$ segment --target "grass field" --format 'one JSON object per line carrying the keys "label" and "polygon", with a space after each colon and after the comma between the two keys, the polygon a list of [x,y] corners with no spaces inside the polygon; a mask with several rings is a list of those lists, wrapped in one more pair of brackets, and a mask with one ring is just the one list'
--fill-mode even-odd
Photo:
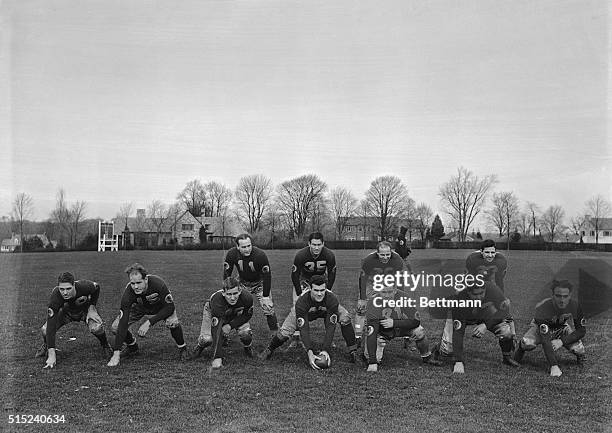
{"label": "grass field", "polygon": [[[238,338],[232,340],[223,369],[208,374],[209,351],[199,360],[183,363],[175,360],[176,349],[167,329],[157,324],[140,343],[140,356],[122,360],[120,367],[109,369],[96,341],[83,324],[71,324],[58,331],[58,365],[51,371],[43,370],[44,358],[32,358],[41,341],[39,329],[45,319],[47,298],[60,271],[72,270],[78,278],[94,279],[103,287],[98,310],[108,325],[118,313],[119,300],[128,278],[121,272],[129,264],[138,260],[153,273],[165,279],[172,291],[189,347],[195,343],[199,331],[203,301],[218,288],[222,271],[223,251],[163,252],[135,251],[131,252],[8,254],[0,255],[1,331],[2,398],[3,416],[0,431],[132,431],[291,432],[296,431],[395,432],[538,432],[611,431],[612,417],[612,311],[608,310],[588,319],[586,343],[588,362],[581,370],[570,353],[561,351],[563,377],[550,378],[541,348],[527,354],[522,367],[516,371],[501,364],[500,350],[491,334],[480,340],[466,339],[466,375],[451,375],[451,364],[439,368],[423,367],[417,352],[403,349],[401,341],[393,341],[387,348],[382,366],[377,375],[347,362],[344,343],[337,329],[332,369],[316,372],[309,368],[301,351],[278,352],[266,363],[244,358]],[[590,257],[612,264],[612,254],[602,254],[510,251],[505,293],[512,299],[517,332],[521,336],[531,318],[534,303],[545,285],[569,258]],[[352,314],[355,308],[359,263],[366,251],[336,251],[338,273],[334,291]],[[290,310],[291,297],[289,272],[295,251],[268,251],[273,273],[273,295],[280,322]],[[411,257],[415,272],[435,258],[462,262],[469,250],[416,250]],[[65,414],[64,425],[8,425],[10,414]],[[261,310],[257,307],[252,323],[256,351],[262,350],[270,338]],[[439,338],[444,323],[423,312],[423,322],[432,343]]]}

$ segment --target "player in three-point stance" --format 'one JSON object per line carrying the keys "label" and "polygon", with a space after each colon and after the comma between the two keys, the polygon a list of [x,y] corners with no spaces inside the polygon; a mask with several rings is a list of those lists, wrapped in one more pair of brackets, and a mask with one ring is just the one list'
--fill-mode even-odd
{"label": "player in three-point stance", "polygon": [[[334,253],[324,245],[324,239],[322,234],[318,232],[314,232],[309,235],[308,242],[308,246],[301,249],[295,255],[291,273],[291,278],[293,286],[293,305],[303,291],[309,289],[309,282],[313,275],[325,275],[327,279],[327,290],[332,290],[336,275],[336,261]],[[289,347],[296,347],[299,340],[299,330],[293,334],[293,339]]]}
{"label": "player in three-point stance", "polygon": [[584,316],[581,307],[575,300],[571,299],[572,285],[568,280],[554,280],[551,288],[553,297],[545,299],[537,304],[535,308],[535,315],[528,330],[521,339],[514,356],[515,361],[521,362],[525,351],[533,350],[537,345],[541,344],[550,367],[550,376],[560,376],[562,373],[558,365],[558,361],[555,352],[562,347],[566,348],[576,356],[579,365],[583,365],[585,358],[585,348],[581,340],[586,333]]}
{"label": "player in three-point stance", "polygon": [[435,360],[430,349],[425,329],[421,326],[419,313],[416,308],[403,305],[402,301],[409,299],[409,294],[397,289],[395,285],[390,285],[384,287],[369,298],[367,308],[367,325],[366,332],[367,336],[364,355],[368,362],[367,371],[376,372],[382,359],[385,346],[395,337],[407,337],[415,342],[424,363],[437,366],[443,365],[441,361]]}
{"label": "player in three-point stance", "polygon": [[395,275],[396,273],[406,271],[406,266],[404,261],[397,253],[392,251],[390,242],[382,241],[377,244],[377,249],[362,260],[359,278],[359,295],[355,318],[355,332],[359,346],[365,327],[367,306],[369,298],[375,294],[373,287],[373,280],[375,275]]}
{"label": "player in three-point stance", "polygon": [[511,324],[513,320],[510,311],[510,301],[496,285],[490,281],[481,282],[476,278],[475,281],[466,282],[466,288],[457,294],[454,299],[461,301],[480,301],[480,306],[455,307],[451,309],[451,315],[453,322],[453,331],[452,335],[454,362],[453,373],[464,374],[464,367],[463,344],[467,325],[474,325],[472,336],[476,338],[481,338],[487,330],[496,336],[502,352],[502,363],[514,367],[520,366],[513,358],[514,335]]}
{"label": "player in three-point stance", "polygon": [[355,335],[348,313],[345,317],[340,314],[340,305],[337,296],[326,288],[326,278],[322,275],[314,275],[310,281],[310,287],[301,294],[277,333],[271,340],[268,346],[259,356],[262,360],[269,359],[272,355],[273,351],[283,345],[295,331],[299,330],[301,338],[307,353],[309,365],[314,369],[320,369],[315,362],[317,357],[310,334],[310,322],[319,319],[323,319],[326,332],[322,348],[328,357],[337,323],[340,322],[342,335],[347,345],[349,352],[350,361],[354,363],[357,359]]}
{"label": "player in three-point stance", "polygon": [[[465,266],[467,274],[478,275],[482,275],[484,280],[492,282],[504,293],[504,280],[507,270],[507,260],[504,255],[496,251],[495,241],[487,239],[481,243],[480,250],[472,253],[466,258]],[[453,352],[452,340],[453,330],[453,322],[449,316],[446,320],[439,348],[439,355],[450,357]],[[514,322],[511,322],[512,332],[515,336]]]}
{"label": "player in three-point stance", "polygon": [[271,274],[270,265],[267,256],[264,251],[252,245],[252,238],[247,234],[241,234],[235,238],[236,246],[231,248],[226,254],[224,264],[223,280],[231,276],[235,266],[238,271],[238,279],[241,289],[248,291],[257,298],[267,321],[270,331],[278,331],[278,321],[274,310],[274,306],[271,294]]}
{"label": "player in three-point stance", "polygon": [[252,344],[252,333],[249,321],[253,314],[253,297],[249,292],[240,288],[238,280],[232,277],[228,277],[223,282],[223,288],[213,294],[204,306],[201,328],[197,344],[194,349],[192,358],[198,358],[204,349],[209,346],[213,347],[212,363],[211,367],[216,369],[222,367],[223,351],[223,341],[232,330],[236,330],[243,345],[245,354],[249,357],[253,357]]}
{"label": "player in three-point stance", "polygon": [[47,319],[41,329],[43,343],[36,353],[36,357],[47,355],[47,359],[44,368],[53,368],[56,364],[56,331],[68,323],[82,321],[86,323],[91,333],[97,338],[104,349],[110,352],[110,346],[107,339],[103,322],[96,309],[96,305],[100,294],[100,286],[95,282],[87,280],[75,280],[73,274],[69,272],[64,272],[58,276],[58,284],[52,291],[48,302]]}
{"label": "player in three-point stance", "polygon": [[[114,352],[107,365],[111,367],[116,366],[120,363],[120,357],[132,355],[138,352],[138,345],[134,336],[129,330],[129,326],[144,319],[138,330],[138,335],[144,338],[150,327],[160,321],[164,321],[178,347],[178,355],[181,360],[189,359],[181,325],[177,316],[174,302],[171,294],[165,282],[160,277],[149,274],[145,268],[138,262],[124,269],[129,278],[129,282],[125,288],[121,299],[120,312],[114,321],[111,328],[115,336],[113,348]],[[124,341],[127,346],[121,351]]]}

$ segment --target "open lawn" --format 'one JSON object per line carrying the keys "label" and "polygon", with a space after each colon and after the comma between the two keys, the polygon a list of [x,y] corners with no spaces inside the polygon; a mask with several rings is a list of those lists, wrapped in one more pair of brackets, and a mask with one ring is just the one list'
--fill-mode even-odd
{"label": "open lawn", "polygon": [[[233,338],[223,370],[208,373],[209,351],[197,361],[181,363],[175,360],[176,348],[168,330],[158,323],[140,343],[140,355],[126,359],[114,370],[105,366],[108,360],[83,324],[71,324],[58,331],[58,365],[51,371],[43,370],[44,359],[32,357],[41,342],[39,329],[45,319],[48,296],[60,272],[70,270],[78,277],[97,281],[102,288],[98,311],[109,326],[118,312],[120,296],[127,281],[123,268],[138,260],[154,274],[162,276],[171,288],[189,347],[198,337],[203,303],[220,286],[223,251],[186,251],[176,252],[114,252],[0,254],[1,361],[3,418],[0,431],[146,431],[291,432],[296,431],[397,432],[536,432],[611,431],[612,415],[612,311],[608,309],[588,319],[585,343],[588,358],[586,367],[579,369],[573,356],[562,349],[561,378],[550,378],[541,348],[526,354],[522,368],[515,370],[501,364],[500,348],[491,334],[480,340],[466,339],[466,375],[452,375],[451,364],[439,368],[423,367],[416,351],[403,349],[402,341],[394,341],[388,346],[378,375],[349,363],[339,329],[336,334],[332,368],[318,373],[310,369],[301,350],[278,351],[268,363],[244,358],[239,340]],[[612,254],[509,251],[505,293],[512,299],[517,332],[521,336],[529,323],[535,302],[543,295],[542,289],[569,259],[589,257],[612,264]],[[366,252],[361,250],[336,251],[338,270],[334,291],[352,314],[355,309],[359,265]],[[288,314],[291,302],[290,270],[295,250],[268,251],[273,274],[273,297],[280,322]],[[469,250],[416,250],[410,258],[415,271],[432,269],[433,259],[441,259],[444,267],[460,267]],[[65,424],[8,424],[10,414],[64,414]],[[262,312],[257,305],[252,323],[256,351],[262,350],[270,338]],[[432,343],[438,340],[444,324],[422,310],[423,322]]]}

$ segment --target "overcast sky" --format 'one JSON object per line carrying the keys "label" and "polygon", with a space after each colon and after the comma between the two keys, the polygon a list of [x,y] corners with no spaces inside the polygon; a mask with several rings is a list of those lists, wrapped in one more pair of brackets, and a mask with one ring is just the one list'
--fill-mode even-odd
{"label": "overcast sky", "polygon": [[33,195],[36,219],[48,218],[58,187],[64,187],[69,201],[87,200],[88,216],[113,217],[122,203],[132,201],[140,208],[156,198],[170,204],[190,179],[217,180],[233,188],[242,175],[262,173],[270,177],[275,185],[302,174],[315,173],[331,186],[344,185],[360,199],[374,177],[385,174],[399,175],[415,200],[440,211],[438,188],[462,165],[479,175],[498,174],[497,191],[513,191],[523,201],[534,201],[544,208],[552,204],[564,205],[568,218],[583,210],[585,200],[598,193],[610,199],[612,180],[611,142],[608,136],[609,13],[607,0],[420,1],[163,1],[9,1],[0,2],[0,102],[0,133],[0,215],[10,215],[12,198],[20,191]]}

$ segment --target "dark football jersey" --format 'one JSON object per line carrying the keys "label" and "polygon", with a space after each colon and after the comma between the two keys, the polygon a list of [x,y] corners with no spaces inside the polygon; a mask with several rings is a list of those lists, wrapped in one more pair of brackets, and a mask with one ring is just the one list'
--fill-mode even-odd
{"label": "dark football jersey", "polygon": [[249,321],[253,314],[253,298],[251,294],[245,290],[242,290],[235,305],[230,305],[223,295],[223,291],[219,290],[212,295],[209,301],[212,319],[211,328],[211,334],[213,337],[213,358],[222,358],[224,354],[221,337],[222,333],[222,328],[225,324],[229,324],[232,329],[236,329]]}
{"label": "dark football jersey", "polygon": [[586,332],[585,326],[585,319],[581,308],[575,300],[571,299],[568,305],[562,310],[557,308],[554,303],[552,298],[547,298],[536,305],[534,321],[537,325],[545,325],[553,332],[565,327],[568,324],[573,324],[574,330],[571,334],[563,336],[561,339],[564,345],[571,344],[583,338]]}
{"label": "dark football jersey", "polygon": [[325,321],[326,334],[325,339],[323,344],[324,350],[330,350],[336,323],[339,315],[338,311],[339,303],[338,298],[331,291],[327,290],[325,296],[321,302],[315,302],[312,298],[309,289],[301,294],[295,304],[295,309],[297,324],[303,343],[307,350],[312,348],[312,343],[309,330],[309,322],[321,318]]}
{"label": "dark football jersey", "polygon": [[58,325],[57,321],[58,313],[62,310],[64,314],[68,315],[74,320],[80,320],[81,316],[87,313],[90,305],[96,305],[99,297],[100,289],[99,285],[93,281],[85,280],[77,280],[74,284],[76,291],[75,296],[69,300],[65,300],[61,295],[58,287],[55,287],[52,292],[48,303],[46,340],[48,348],[55,348],[55,338]]}
{"label": "dark football jersey", "polygon": [[387,263],[382,263],[378,257],[377,253],[373,252],[367,256],[362,261],[359,279],[359,285],[360,299],[365,300],[366,298],[366,294],[372,291],[374,275],[394,275],[398,272],[406,271],[406,266],[404,260],[396,252],[392,252],[391,257]]}
{"label": "dark football jersey", "polygon": [[324,246],[317,257],[313,256],[309,246],[298,251],[295,256],[291,276],[292,282],[296,293],[299,297],[302,291],[300,282],[304,280],[309,281],[313,275],[325,275],[327,272],[327,281],[326,288],[332,290],[336,274],[336,262],[334,253],[328,248]]}
{"label": "dark football jersey", "polygon": [[466,268],[468,273],[475,275],[482,274],[487,281],[493,281],[503,292],[504,288],[504,279],[507,269],[507,261],[504,255],[497,253],[492,262],[487,262],[482,256],[481,252],[477,251],[469,255],[466,260]]}
{"label": "dark football jersey", "polygon": [[[412,297],[404,291],[397,290],[393,299],[395,301],[402,301],[401,304],[391,307],[383,302],[383,298],[377,294],[368,300],[367,311],[366,315],[368,326],[372,326],[372,333],[368,327],[368,341],[372,335],[375,343],[376,335],[381,335],[389,339],[393,338],[396,334],[403,333],[420,325],[420,316],[416,308],[408,305],[407,300]],[[380,320],[390,318],[394,320],[394,324],[393,328],[384,328],[379,325]]]}
{"label": "dark football jersey", "polygon": [[411,252],[411,249],[409,248],[407,240],[405,236],[398,236],[395,243],[395,251],[399,254],[401,258],[405,260]]}
{"label": "dark football jersey", "polygon": [[267,256],[264,251],[256,247],[252,247],[252,253],[248,256],[243,256],[239,251],[237,247],[232,247],[226,254],[224,265],[223,279],[231,276],[235,266],[237,268],[240,280],[250,283],[254,283],[259,281],[263,281],[263,296],[269,296],[271,288],[271,272],[269,262]]}
{"label": "dark football jersey", "polygon": [[133,290],[129,282],[124,290],[121,300],[121,315],[113,348],[119,351],[127,334],[130,311],[133,305],[137,305],[145,314],[150,315],[149,322],[152,325],[171,316],[175,309],[173,298],[166,284],[160,277],[153,275],[147,275],[145,279],[147,283],[145,292],[137,295]]}

